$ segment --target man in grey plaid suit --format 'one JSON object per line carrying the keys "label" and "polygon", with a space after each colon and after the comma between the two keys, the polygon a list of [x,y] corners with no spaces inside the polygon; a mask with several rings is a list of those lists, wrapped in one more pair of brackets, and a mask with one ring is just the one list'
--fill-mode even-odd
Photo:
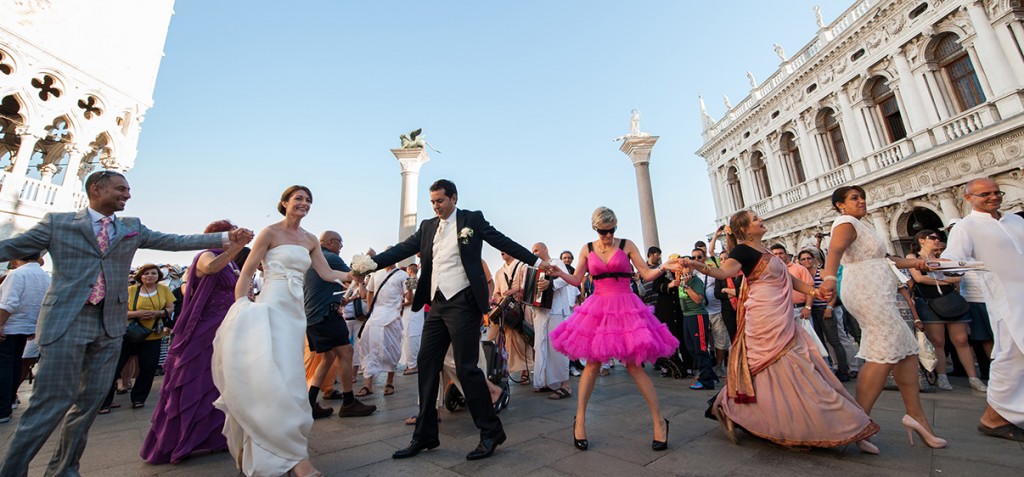
{"label": "man in grey plaid suit", "polygon": [[36,339],[40,346],[40,357],[33,393],[0,469],[1,477],[19,477],[27,475],[29,464],[58,424],[63,424],[59,441],[45,476],[78,476],[79,461],[85,449],[88,432],[112,380],[127,322],[127,277],[134,254],[140,248],[175,251],[222,247],[230,242],[249,242],[253,231],[240,228],[227,233],[187,235],[172,235],[149,230],[136,218],[115,216],[131,196],[127,180],[119,172],[101,171],[88,176],[85,186],[89,199],[89,208],[75,212],[49,213],[35,226],[22,234],[0,242],[0,261],[49,250],[53,263],[52,283],[44,298],[38,321]]}

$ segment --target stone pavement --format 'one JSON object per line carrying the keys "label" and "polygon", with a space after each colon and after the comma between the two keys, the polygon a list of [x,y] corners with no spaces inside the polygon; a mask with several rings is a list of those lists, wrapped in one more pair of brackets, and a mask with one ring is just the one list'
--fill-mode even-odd
{"label": "stone pavement", "polygon": [[[533,394],[532,387],[513,385],[510,407],[500,414],[509,438],[490,459],[468,462],[464,456],[479,440],[467,410],[441,411],[441,447],[408,460],[391,460],[391,452],[408,444],[413,429],[401,422],[416,411],[415,376],[397,376],[395,395],[384,397],[382,384],[365,401],[381,408],[373,417],[340,419],[335,417],[316,421],[309,444],[312,460],[327,476],[461,476],[545,476],[574,475],[587,476],[744,475],[903,476],[1020,475],[1024,466],[1024,444],[982,436],[974,429],[984,404],[984,395],[970,391],[964,378],[952,378],[955,391],[921,395],[923,404],[939,435],[950,442],[948,449],[927,449],[915,435],[916,446],[911,447],[899,422],[903,412],[898,392],[885,391],[872,414],[883,430],[872,439],[883,453],[879,456],[861,454],[853,444],[844,448],[795,451],[770,444],[740,432],[740,446],[729,444],[715,422],[702,417],[710,392],[688,390],[688,381],[654,377],[665,416],[671,420],[668,452],[651,451],[652,425],[646,406],[625,370],[620,365],[607,377],[599,377],[588,415],[589,452],[576,451],[571,442],[571,426],[576,400],[549,401],[546,394]],[[196,457],[177,465],[150,466],[138,457],[157,398],[155,390],[146,409],[129,410],[126,396],[116,396],[123,407],[96,419],[81,466],[83,476],[238,476],[229,453]],[[36,458],[29,476],[41,476],[56,444],[52,437]],[[23,408],[15,411],[13,422],[0,425],[4,453]],[[22,387],[21,401],[27,402],[28,385]]]}

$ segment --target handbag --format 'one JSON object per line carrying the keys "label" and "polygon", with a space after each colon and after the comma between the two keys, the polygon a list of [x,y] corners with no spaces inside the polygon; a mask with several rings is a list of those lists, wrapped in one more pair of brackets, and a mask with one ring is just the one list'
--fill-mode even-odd
{"label": "handbag", "polygon": [[[515,330],[520,330],[525,320],[525,316],[524,305],[518,300],[511,296],[502,299],[501,303],[498,307],[502,313],[501,317],[506,327]],[[514,279],[505,274],[504,277],[508,288],[511,288]],[[512,271],[512,277],[515,277],[520,263],[516,263]]]}
{"label": "handbag", "polygon": [[[131,319],[126,328],[124,339],[126,342],[133,343],[140,343],[145,341],[150,335],[156,331],[158,322],[154,322],[154,328],[147,328],[137,319]],[[141,286],[137,287],[133,302],[133,308],[137,307],[137,303],[141,292]]]}
{"label": "handbag", "polygon": [[935,314],[944,319],[951,320],[961,318],[969,312],[970,306],[966,299],[956,292],[943,295],[940,287],[936,281],[936,286],[939,291],[940,297],[927,300],[927,304]]}
{"label": "handbag", "polygon": [[919,353],[918,355],[921,366],[925,368],[925,370],[930,372],[935,370],[937,363],[937,359],[934,347],[927,338],[924,332],[916,329],[915,332],[919,348]]}

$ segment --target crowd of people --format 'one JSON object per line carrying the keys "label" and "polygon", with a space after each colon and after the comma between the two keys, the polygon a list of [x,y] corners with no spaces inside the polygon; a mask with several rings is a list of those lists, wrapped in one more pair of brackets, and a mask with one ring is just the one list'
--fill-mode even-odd
{"label": "crowd of people", "polygon": [[[76,471],[93,419],[121,406],[115,396],[127,393],[132,409],[149,406],[157,372],[163,373],[141,457],[152,464],[173,464],[199,454],[229,451],[244,475],[321,475],[309,458],[308,439],[314,420],[335,415],[344,418],[368,417],[378,409],[358,398],[399,393],[395,374],[416,375],[419,412],[404,422],[416,426],[409,446],[393,453],[398,460],[438,447],[438,408],[457,395],[480,430],[480,444],[466,456],[470,460],[489,458],[507,437],[498,414],[509,405],[509,383],[527,386],[551,400],[577,398],[571,436],[576,449],[588,451],[587,408],[596,384],[616,362],[624,366],[651,412],[653,451],[668,449],[670,421],[661,412],[656,378],[689,380],[693,392],[712,391],[706,415],[718,422],[729,441],[739,443],[738,431],[790,447],[835,447],[853,443],[864,453],[881,453],[870,438],[889,423],[872,420],[872,408],[885,387],[898,388],[906,411],[899,424],[933,449],[947,446],[922,409],[919,393],[952,389],[947,372],[961,373],[974,391],[988,395],[977,427],[979,433],[1024,442],[1024,388],[1018,378],[1024,366],[1024,304],[1018,289],[1024,281],[1024,218],[1000,212],[1003,194],[991,179],[968,182],[964,198],[974,210],[949,229],[920,231],[907,257],[887,256],[885,245],[865,220],[868,196],[860,186],[840,186],[830,198],[837,215],[830,233],[792,255],[782,244],[766,244],[764,218],[743,210],[688,253],[663,256],[658,246],[643,253],[632,241],[616,236],[618,220],[613,211],[600,206],[591,217],[596,237],[575,253],[566,249],[555,259],[542,241],[527,249],[500,233],[478,212],[459,209],[456,184],[440,179],[429,188],[435,217],[424,221],[411,237],[382,251],[342,260],[343,236],[332,229],[315,236],[300,226],[313,204],[313,192],[303,185],[286,188],[276,207],[284,219],[255,234],[226,220],[213,221],[200,235],[171,235],[148,230],[138,219],[119,217],[131,192],[123,175],[103,170],[87,178],[90,207],[81,211],[49,214],[34,229],[0,242],[0,259],[11,260],[0,291],[0,422],[10,422],[22,381],[34,375],[32,395],[0,469],[0,476],[20,476],[59,423],[62,440],[46,472],[55,476]],[[185,270],[148,264],[127,272],[137,248],[201,250]],[[484,242],[500,250],[502,261],[493,271],[480,256]],[[41,268],[45,249],[53,267],[52,277]],[[853,394],[842,383],[857,380]]]}

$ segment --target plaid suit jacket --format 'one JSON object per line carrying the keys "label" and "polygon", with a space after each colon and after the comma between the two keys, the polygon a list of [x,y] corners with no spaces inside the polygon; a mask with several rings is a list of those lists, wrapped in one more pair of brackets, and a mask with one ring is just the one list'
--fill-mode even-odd
{"label": "plaid suit jacket", "polygon": [[136,217],[116,217],[110,244],[106,253],[101,253],[87,210],[83,209],[77,212],[47,213],[38,224],[22,234],[0,241],[0,261],[20,258],[45,250],[49,250],[53,269],[51,286],[44,298],[37,325],[36,337],[40,345],[49,345],[64,335],[70,325],[79,315],[101,270],[104,274],[107,288],[103,311],[103,323],[106,334],[111,337],[123,336],[127,323],[127,279],[135,252],[140,248],[176,251],[221,247],[223,233],[187,235],[166,234],[148,229]]}

